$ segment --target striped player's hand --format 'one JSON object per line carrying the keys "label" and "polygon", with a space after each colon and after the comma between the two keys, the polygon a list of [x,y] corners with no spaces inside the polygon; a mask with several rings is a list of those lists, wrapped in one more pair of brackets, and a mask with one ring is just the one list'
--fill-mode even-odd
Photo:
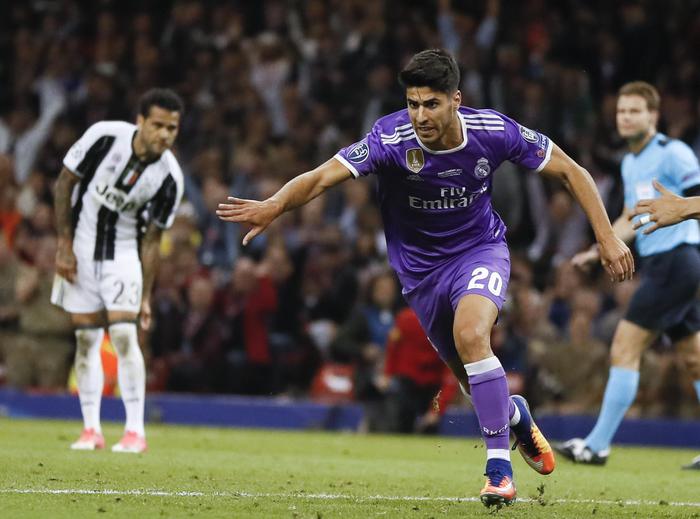
{"label": "striped player's hand", "polygon": [[61,240],[59,239],[56,255],[55,265],[56,267],[56,273],[69,282],[74,284],[77,273],[77,260],[72,248],[72,242]]}

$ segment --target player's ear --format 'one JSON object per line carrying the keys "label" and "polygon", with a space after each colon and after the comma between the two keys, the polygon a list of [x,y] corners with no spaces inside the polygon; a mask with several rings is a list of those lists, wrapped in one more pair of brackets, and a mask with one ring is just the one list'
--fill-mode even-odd
{"label": "player's ear", "polygon": [[141,128],[142,127],[145,120],[145,119],[142,114],[138,114],[137,117],[136,123],[139,128]]}
{"label": "player's ear", "polygon": [[461,106],[462,95],[460,90],[456,90],[452,97],[452,100],[453,106],[456,110],[459,106]]}
{"label": "player's ear", "polygon": [[659,113],[659,111],[658,110],[654,110],[650,112],[651,114],[651,118],[652,124],[655,128],[658,127]]}

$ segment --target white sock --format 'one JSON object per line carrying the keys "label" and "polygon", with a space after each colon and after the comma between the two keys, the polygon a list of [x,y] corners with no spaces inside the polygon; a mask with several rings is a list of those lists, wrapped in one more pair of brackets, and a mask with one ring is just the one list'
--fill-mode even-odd
{"label": "white sock", "polygon": [[[520,422],[521,415],[518,407],[513,402],[514,409],[514,413],[512,417],[510,418],[509,425],[512,427],[516,425]],[[512,401],[512,396],[511,399]]]}
{"label": "white sock", "polygon": [[118,356],[118,379],[120,390],[126,413],[126,423],[125,430],[135,432],[141,436],[145,436],[144,425],[145,383],[145,366],[143,356],[138,343],[136,323],[114,323],[109,326],[110,338]]}
{"label": "white sock", "polygon": [[81,408],[85,429],[92,429],[101,434],[100,415],[101,398],[104,382],[104,377],[101,360],[100,349],[104,334],[103,328],[80,328],[75,330],[76,342],[75,368],[77,384]]}

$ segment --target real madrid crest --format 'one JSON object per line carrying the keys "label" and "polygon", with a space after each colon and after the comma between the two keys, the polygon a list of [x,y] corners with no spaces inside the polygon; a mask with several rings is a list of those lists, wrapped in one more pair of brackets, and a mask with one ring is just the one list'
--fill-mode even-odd
{"label": "real madrid crest", "polygon": [[406,164],[409,170],[413,171],[415,173],[421,171],[425,164],[424,154],[422,149],[418,148],[411,148],[406,151]]}
{"label": "real madrid crest", "polygon": [[488,176],[491,172],[491,168],[488,159],[484,157],[480,157],[482,158],[478,159],[474,171],[475,175],[479,178],[482,179]]}

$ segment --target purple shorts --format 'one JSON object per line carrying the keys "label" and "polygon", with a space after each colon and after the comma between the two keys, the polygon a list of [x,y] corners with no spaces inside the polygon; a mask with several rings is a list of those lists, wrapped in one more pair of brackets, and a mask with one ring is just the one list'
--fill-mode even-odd
{"label": "purple shorts", "polygon": [[416,313],[424,330],[443,361],[449,361],[458,356],[453,335],[453,326],[456,308],[461,298],[467,294],[479,294],[493,301],[500,312],[505,300],[510,272],[510,261],[508,248],[505,240],[488,243],[454,258],[434,270],[422,279],[398,275],[403,288],[402,292],[409,305]]}

